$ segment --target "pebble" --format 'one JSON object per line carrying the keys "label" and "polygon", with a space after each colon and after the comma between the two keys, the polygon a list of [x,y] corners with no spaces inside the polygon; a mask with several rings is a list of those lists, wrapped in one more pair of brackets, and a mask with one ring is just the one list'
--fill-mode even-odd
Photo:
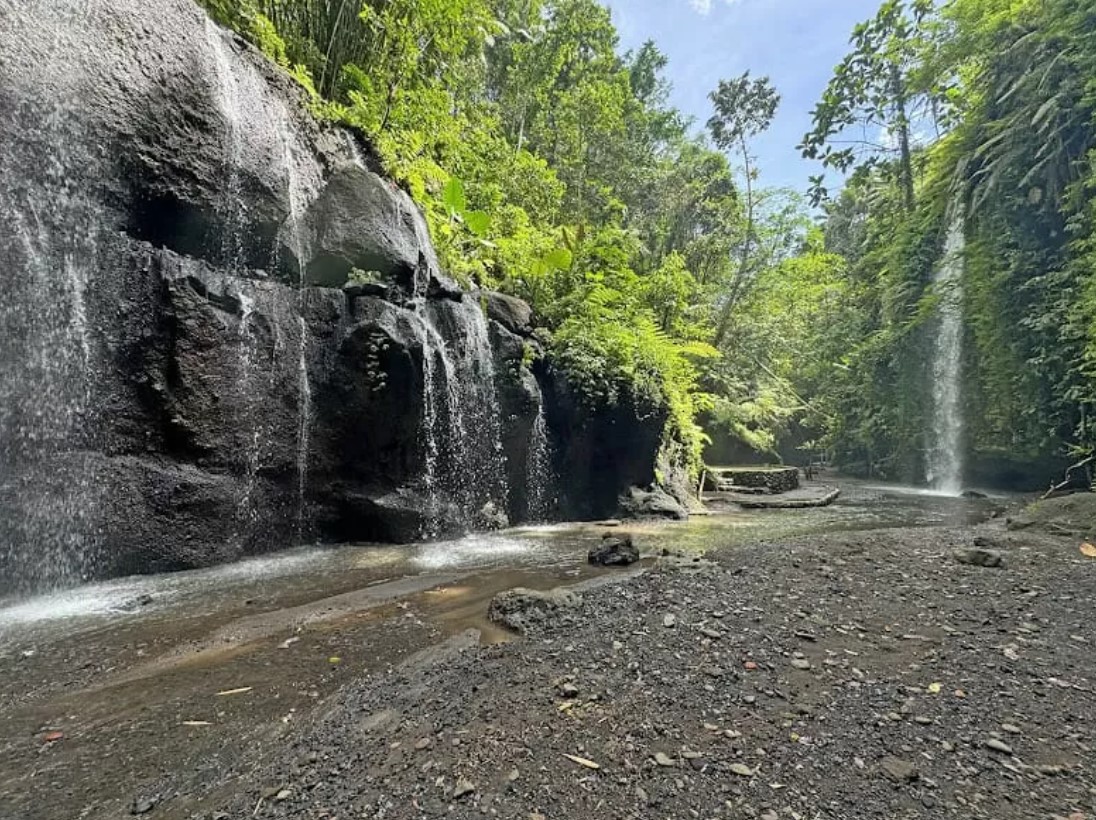
{"label": "pebble", "polygon": [[812,667],[809,661],[803,658],[794,658],[791,662],[791,667],[801,670],[808,670]]}
{"label": "pebble", "polygon": [[564,682],[559,687],[560,694],[565,698],[571,699],[575,698],[579,695],[580,691],[576,685],[570,682]]}
{"label": "pebble", "polygon": [[1002,566],[1003,558],[1000,552],[976,547],[974,548],[957,550],[952,554],[957,562],[966,565],[991,568],[998,568]]}
{"label": "pebble", "polygon": [[1001,729],[1005,732],[1011,734],[1021,734],[1021,729],[1017,726],[1013,724],[1006,723],[1001,725]]}
{"label": "pebble", "polygon": [[657,752],[654,756],[655,763],[659,766],[664,767],[672,767],[675,765],[675,761],[663,752]]}
{"label": "pebble", "polygon": [[1003,742],[995,738],[989,738],[984,743],[985,746],[991,750],[1004,754],[1012,755],[1013,751],[1012,748]]}
{"label": "pebble", "polygon": [[666,628],[671,628],[675,627],[676,623],[676,616],[672,614],[666,614],[663,619],[663,626]]}
{"label": "pebble", "polygon": [[453,793],[453,799],[459,799],[475,792],[477,787],[469,780],[465,778],[459,778],[456,782]]}

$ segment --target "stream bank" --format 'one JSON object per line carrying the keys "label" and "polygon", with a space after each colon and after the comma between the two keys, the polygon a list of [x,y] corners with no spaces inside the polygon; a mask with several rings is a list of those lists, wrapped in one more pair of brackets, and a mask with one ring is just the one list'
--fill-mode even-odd
{"label": "stream bank", "polygon": [[[531,731],[560,717],[552,683],[576,665],[610,667],[613,641],[620,641],[643,667],[639,684],[625,665],[603,684],[579,679],[575,684],[612,710],[604,731],[623,735],[637,711],[708,710],[702,699],[761,697],[727,655],[721,677],[698,671],[697,614],[706,607],[726,614],[714,650],[765,653],[759,660],[775,664],[773,639],[793,621],[785,606],[819,614],[840,627],[845,616],[826,608],[861,607],[874,636],[939,581],[946,597],[965,587],[980,608],[1003,594],[980,583],[1065,590],[1064,579],[1030,578],[1025,564],[991,577],[948,561],[947,549],[997,508],[995,502],[935,498],[852,484],[833,508],[793,511],[760,511],[630,527],[645,554],[709,552],[720,564],[711,574],[681,575],[656,568],[640,579],[587,592],[584,604],[545,633],[517,642],[485,618],[489,599],[514,585],[545,589],[615,574],[586,565],[585,554],[604,529],[587,525],[530,528],[402,549],[380,546],[299,552],[193,573],[117,581],[91,588],[76,614],[57,596],[0,608],[4,737],[0,741],[0,815],[27,819],[116,818],[150,802],[149,817],[251,817],[231,800],[258,797],[274,786],[302,795],[307,773],[325,782],[334,769],[333,793],[309,791],[305,804],[266,800],[263,811],[341,817],[373,787],[408,795],[445,774],[444,784],[418,801],[449,805],[455,770],[487,790],[481,733],[491,721],[473,721],[475,690]],[[398,740],[400,756],[422,739],[402,740],[405,728],[370,715],[390,709],[446,730],[431,740],[431,748],[452,750],[429,777],[414,769],[392,775],[374,758]],[[462,654],[433,666],[438,643],[471,630],[481,633]],[[568,793],[580,776],[552,757],[546,793]],[[423,816],[406,800],[387,813],[374,806],[349,816]],[[529,810],[511,815],[573,816],[529,797]],[[477,798],[457,802],[458,810],[477,814],[485,805]],[[626,771],[613,771],[588,784],[602,790]],[[814,566],[835,550],[830,579]],[[316,765],[288,775],[316,750]],[[679,624],[672,630],[660,625],[671,608]],[[902,602],[890,602],[904,582],[910,587]],[[847,645],[870,656],[890,650]],[[400,665],[422,650],[413,670]],[[48,732],[63,732],[63,739],[47,743]],[[772,636],[746,639],[757,628]],[[862,549],[856,561],[840,551]],[[528,763],[513,762],[528,777]]]}

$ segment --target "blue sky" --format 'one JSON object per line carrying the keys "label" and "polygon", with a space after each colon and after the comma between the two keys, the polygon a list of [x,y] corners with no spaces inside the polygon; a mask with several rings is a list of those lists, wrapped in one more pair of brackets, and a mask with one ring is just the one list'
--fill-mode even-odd
{"label": "blue sky", "polygon": [[762,185],[806,189],[808,176],[822,171],[818,163],[802,160],[794,149],[810,126],[810,112],[829,79],[833,68],[845,54],[853,25],[874,15],[881,0],[603,0],[611,9],[625,49],[637,47],[652,38],[669,59],[668,78],[674,85],[672,103],[702,125],[710,115],[709,93],[721,78],[736,76],[749,69],[754,75],[769,75],[783,99],[772,129],[754,142],[754,153],[759,156]]}

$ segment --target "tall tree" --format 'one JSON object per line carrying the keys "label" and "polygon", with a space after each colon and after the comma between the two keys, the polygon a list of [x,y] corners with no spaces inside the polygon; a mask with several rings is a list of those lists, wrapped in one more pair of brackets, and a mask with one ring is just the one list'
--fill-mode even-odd
{"label": "tall tree", "polygon": [[752,79],[748,71],[737,78],[720,81],[716,90],[709,95],[715,111],[707,124],[715,145],[723,151],[736,151],[741,158],[744,168],[745,209],[746,225],[740,251],[738,272],[725,297],[714,340],[717,347],[722,343],[729,328],[734,309],[753,272],[752,258],[755,236],[757,199],[755,189],[757,173],[750,150],[749,140],[769,128],[779,105],[780,97],[767,77]]}
{"label": "tall tree", "polygon": [[[881,158],[894,157],[905,210],[912,211],[915,204],[912,134],[913,123],[921,113],[919,106],[930,99],[917,73],[923,23],[934,11],[932,0],[886,0],[874,18],[856,26],[851,39],[852,50],[837,67],[820,101],[812,112],[813,129],[805,135],[799,148],[805,158],[821,160],[823,166],[846,172],[854,167],[878,162]],[[826,195],[823,176],[812,177],[812,198],[817,205]],[[860,135],[850,131],[860,126]]]}

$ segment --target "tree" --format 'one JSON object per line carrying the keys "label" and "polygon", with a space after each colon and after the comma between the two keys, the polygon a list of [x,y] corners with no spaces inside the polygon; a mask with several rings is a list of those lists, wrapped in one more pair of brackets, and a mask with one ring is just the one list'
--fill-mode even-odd
{"label": "tree", "polygon": [[715,145],[723,151],[738,151],[744,167],[746,225],[740,251],[738,271],[725,298],[714,339],[715,345],[719,347],[726,335],[734,308],[751,276],[752,262],[751,253],[754,240],[756,203],[754,188],[756,174],[749,148],[749,139],[766,130],[772,122],[781,99],[767,76],[752,80],[748,71],[739,77],[720,81],[716,90],[709,95],[715,111],[707,124]]}
{"label": "tree", "polygon": [[[874,18],[856,26],[850,41],[853,49],[836,68],[821,100],[812,112],[813,129],[805,135],[799,148],[805,158],[821,160],[823,165],[844,173],[856,166],[876,163],[883,157],[896,157],[898,183],[902,192],[905,210],[912,211],[915,204],[915,193],[911,129],[915,120],[921,113],[919,105],[931,99],[916,71],[923,23],[933,12],[933,0],[913,0],[908,5],[902,0],[886,0]],[[816,206],[826,197],[823,176],[812,177],[812,200]],[[860,125],[861,136],[851,136],[848,129]]]}

